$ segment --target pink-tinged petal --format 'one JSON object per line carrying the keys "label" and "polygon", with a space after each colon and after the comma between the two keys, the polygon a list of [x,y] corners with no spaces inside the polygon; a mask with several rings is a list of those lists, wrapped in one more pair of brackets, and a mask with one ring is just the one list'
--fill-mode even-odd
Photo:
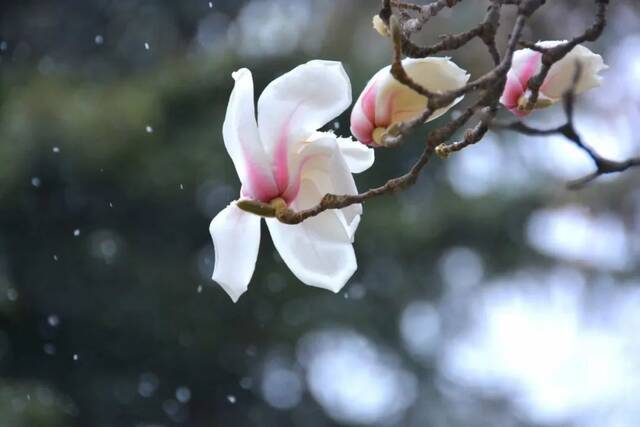
{"label": "pink-tinged petal", "polygon": [[372,135],[376,125],[376,105],[377,93],[380,83],[388,72],[388,68],[383,68],[376,73],[368,82],[355,103],[350,118],[350,127],[352,135],[359,141],[364,144],[373,145],[373,139]]}
{"label": "pink-tinged petal", "polygon": [[361,102],[357,102],[353,108],[350,120],[350,129],[355,138],[364,144],[371,144],[373,141],[372,133],[373,135],[374,126],[370,120],[367,117],[363,110]]}
{"label": "pink-tinged petal", "polygon": [[234,202],[217,214],[210,224],[210,233],[213,241],[215,252],[214,270],[212,279],[221,285],[234,302],[246,291],[254,271],[258,253],[260,238],[260,217],[240,210]]}
{"label": "pink-tinged petal", "polygon": [[526,89],[526,84],[531,77],[539,71],[541,64],[541,54],[531,49],[526,48],[522,49],[516,50],[513,55],[511,67],[508,74],[518,79],[523,87],[523,90]]}
{"label": "pink-tinged petal", "polygon": [[351,88],[348,76],[340,62],[315,60],[299,66],[270,83],[265,89],[258,102],[258,122],[259,132],[267,153],[275,158],[276,175],[281,187],[284,182],[284,173],[282,169],[293,151],[297,150],[297,146],[308,138],[318,129],[342,113],[351,104]]}
{"label": "pink-tinged petal", "polygon": [[289,183],[289,143],[288,139],[289,137],[290,121],[293,113],[284,124],[280,130],[280,133],[278,137],[278,141],[273,154],[273,164],[277,187],[280,193],[285,191]]}
{"label": "pink-tinged petal", "polygon": [[[393,122],[395,117],[402,111],[410,113],[410,114],[417,113],[417,109],[412,105],[401,105],[403,104],[396,105],[397,98],[399,97],[400,91],[389,93],[389,96],[379,98],[377,102],[376,117],[376,127],[386,128]],[[427,98],[421,98],[422,112],[426,107]]]}
{"label": "pink-tinged petal", "polygon": [[255,114],[252,77],[249,69],[241,69],[233,73],[235,85],[230,97],[223,126],[223,137],[226,148],[233,162],[243,187],[243,192],[249,197],[264,201],[270,200],[278,194],[278,190],[271,172],[271,166],[266,153],[261,143],[256,123]]}
{"label": "pink-tinged petal", "polygon": [[507,79],[506,81],[504,90],[500,99],[500,101],[506,108],[511,110],[517,107],[519,98],[524,94],[524,89],[521,84],[519,78],[515,74],[510,71],[507,75]]}
{"label": "pink-tinged petal", "polygon": [[268,202],[275,198],[280,194],[280,190],[276,183],[274,183],[273,175],[271,175],[269,170],[265,170],[264,166],[256,163],[250,155],[245,156],[246,177],[245,184],[243,184],[243,195],[248,198],[264,202]]}
{"label": "pink-tinged petal", "polygon": [[518,77],[524,89],[526,89],[529,81],[533,76],[539,72],[541,65],[542,52],[531,51],[531,53],[521,69]]}
{"label": "pink-tinged petal", "polygon": [[[351,240],[344,227],[339,211],[329,210],[296,225],[288,225],[281,223],[276,219],[270,218],[266,220],[274,245],[285,263],[299,280],[308,285],[322,288],[337,292],[342,288],[357,269],[357,263]],[[310,180],[304,180],[300,191],[300,195],[296,200],[295,208],[308,207],[317,202],[322,195]]]}
{"label": "pink-tinged petal", "polygon": [[376,104],[377,90],[378,82],[373,82],[363,93],[361,103],[362,110],[365,116],[371,123],[375,123],[376,111]]}

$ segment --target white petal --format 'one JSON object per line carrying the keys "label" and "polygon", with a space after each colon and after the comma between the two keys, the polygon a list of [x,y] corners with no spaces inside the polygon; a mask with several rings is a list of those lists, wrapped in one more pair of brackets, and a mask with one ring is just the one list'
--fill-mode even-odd
{"label": "white petal", "polygon": [[541,89],[542,93],[549,98],[554,99],[560,99],[562,96],[572,85],[574,76],[576,63],[578,62],[582,65],[581,73],[576,88],[576,93],[581,93],[600,85],[602,78],[598,73],[608,68],[604,63],[601,56],[594,53],[582,45],[578,45],[571,50],[565,57],[553,65],[550,70]]}
{"label": "white petal", "polygon": [[[309,194],[304,194],[302,187],[299,196],[294,202],[296,209],[307,209],[319,202],[322,196],[328,193],[340,195],[346,194],[353,195],[358,193],[354,180],[347,162],[342,154],[336,137],[330,133],[325,133],[323,137],[306,144],[301,148],[300,157],[306,159],[304,168],[301,175],[302,182],[308,180],[312,182],[315,188],[319,193],[315,199],[309,198]],[[337,211],[338,218],[342,221],[349,237],[352,240],[360,221],[362,210],[362,204],[353,204]]]}
{"label": "white petal", "polygon": [[[433,57],[429,58],[406,58],[402,63],[409,77],[430,91],[446,91],[460,88],[469,80],[469,74],[447,58]],[[426,98],[395,80],[389,71],[378,91],[376,103],[376,121],[385,122],[385,105],[391,104],[391,123],[413,119],[419,115],[426,107]],[[442,115],[463,98],[461,96],[449,105],[438,110],[430,116],[429,121],[436,119]]]}
{"label": "white petal", "polygon": [[375,150],[349,137],[344,138],[337,136],[329,130],[328,132],[315,132],[307,142],[312,142],[327,137],[335,137],[341,154],[349,168],[351,173],[359,173],[363,172],[371,167],[375,160]]}
{"label": "white petal", "polygon": [[210,224],[210,229],[215,251],[215,261],[212,279],[222,286],[234,302],[246,291],[254,271],[257,258],[260,240],[260,217],[240,210],[234,202],[217,214]]}
{"label": "white petal", "polygon": [[[278,220],[270,218],[266,220],[275,246],[283,260],[298,279],[308,285],[322,288],[337,292],[342,288],[357,269],[357,262],[350,238],[347,234],[338,211],[325,211],[317,216],[308,219],[297,225],[290,225],[282,224]],[[313,204],[321,195],[311,182],[307,180],[302,183],[300,206]]]}
{"label": "white petal", "polygon": [[256,123],[253,90],[253,83],[251,73],[248,69],[241,69],[233,73],[235,85],[230,97],[223,126],[223,139],[227,150],[232,159],[241,182],[243,186],[243,190],[248,196],[262,200],[267,199],[277,192],[270,165],[265,151],[261,143]]}
{"label": "white petal", "polygon": [[351,173],[360,173],[370,168],[373,164],[375,160],[375,150],[364,145],[350,138],[344,138],[338,137],[337,141],[340,151],[348,166]]}
{"label": "white petal", "polygon": [[258,102],[258,120],[260,136],[267,151],[277,159],[286,152],[297,149],[296,145],[310,137],[312,133],[343,112],[351,104],[351,87],[349,79],[340,62],[315,60],[299,66],[270,83],[265,89]]}

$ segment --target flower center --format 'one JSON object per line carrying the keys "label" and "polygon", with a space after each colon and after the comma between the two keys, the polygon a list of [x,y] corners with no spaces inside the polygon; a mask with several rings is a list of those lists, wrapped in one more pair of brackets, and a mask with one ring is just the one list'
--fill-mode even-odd
{"label": "flower center", "polygon": [[269,218],[275,217],[277,212],[280,210],[287,209],[288,205],[284,199],[280,197],[276,197],[267,203],[257,200],[243,199],[236,202],[237,207],[245,211],[262,217]]}
{"label": "flower center", "polygon": [[386,132],[387,129],[382,127],[378,127],[376,128],[375,128],[372,134],[372,136],[373,140],[376,145],[382,145],[382,138]]}
{"label": "flower center", "polygon": [[287,208],[287,204],[285,200],[281,197],[279,197],[272,199],[269,203],[269,205],[275,210],[286,208]]}
{"label": "flower center", "polygon": [[522,95],[518,99],[517,106],[517,110],[523,112],[529,112],[533,109],[539,109],[548,107],[553,104],[552,100],[543,96],[542,94],[539,94],[538,98],[535,103],[531,106],[529,101],[530,91],[528,91]]}

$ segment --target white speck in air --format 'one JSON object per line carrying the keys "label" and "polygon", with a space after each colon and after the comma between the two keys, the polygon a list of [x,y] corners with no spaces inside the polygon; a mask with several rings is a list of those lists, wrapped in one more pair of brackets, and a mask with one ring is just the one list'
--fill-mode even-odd
{"label": "white speck in air", "polygon": [[54,344],[50,343],[45,343],[43,347],[44,352],[48,355],[55,355],[56,351],[56,348]]}
{"label": "white speck in air", "polygon": [[59,325],[60,321],[59,317],[57,315],[53,314],[52,314],[48,316],[47,321],[49,325],[53,327],[57,327]]}
{"label": "white speck in air", "polygon": [[189,388],[185,386],[181,386],[176,389],[176,399],[181,403],[187,403],[191,398],[191,392]]}
{"label": "white speck in air", "polygon": [[8,288],[6,292],[7,298],[10,301],[16,301],[18,298],[18,291],[12,288]]}

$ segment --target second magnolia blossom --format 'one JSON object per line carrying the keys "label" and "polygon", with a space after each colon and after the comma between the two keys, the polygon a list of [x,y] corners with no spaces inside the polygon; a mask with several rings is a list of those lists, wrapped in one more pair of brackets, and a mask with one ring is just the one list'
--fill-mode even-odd
{"label": "second magnolia blossom", "polygon": [[[580,62],[581,70],[575,89],[575,93],[581,93],[600,85],[602,78],[598,73],[608,68],[601,56],[579,44],[560,60],[552,65],[539,91],[539,96],[535,105],[529,106],[529,100],[530,92],[527,88],[530,79],[538,73],[542,66],[542,53],[528,48],[517,50],[513,56],[512,66],[508,73],[504,91],[499,101],[516,116],[523,116],[528,114],[531,108],[542,108],[557,103],[572,85],[576,69],[576,64]],[[567,41],[543,41],[535,44],[542,48],[551,48]]]}
{"label": "second magnolia blossom", "polygon": [[[362,143],[373,146],[380,145],[382,136],[393,124],[417,118],[425,111],[427,104],[427,98],[419,94],[396,80],[391,73],[391,67],[387,66],[376,73],[370,80],[354,105],[351,116],[351,132]],[[434,92],[440,92],[458,89],[466,84],[469,78],[469,74],[447,58],[432,57],[415,59],[411,58],[403,60],[402,64],[409,77],[428,90]],[[438,118],[463,98],[461,97],[445,107],[437,110],[429,117],[427,121]]]}

